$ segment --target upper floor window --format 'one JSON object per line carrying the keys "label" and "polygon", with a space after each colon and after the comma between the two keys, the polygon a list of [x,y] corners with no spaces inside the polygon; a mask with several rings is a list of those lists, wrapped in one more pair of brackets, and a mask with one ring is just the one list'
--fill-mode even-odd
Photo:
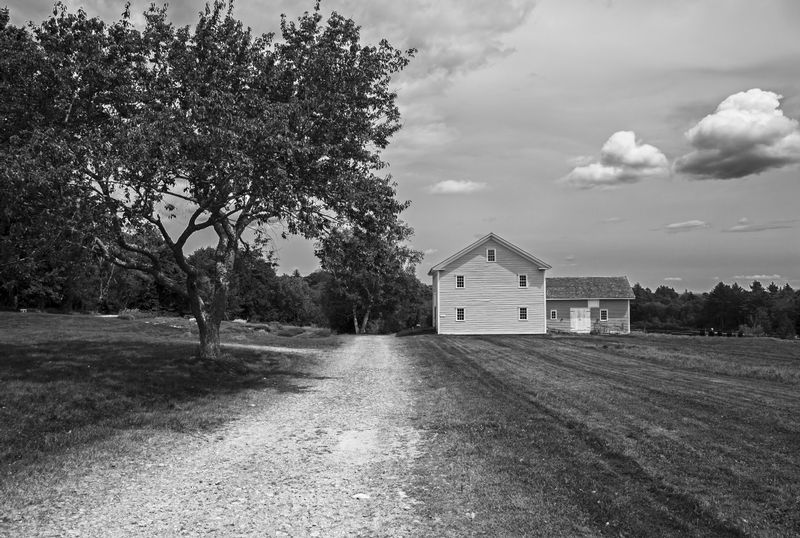
{"label": "upper floor window", "polygon": [[527,307],[520,307],[519,310],[519,320],[523,321],[527,321],[528,317]]}
{"label": "upper floor window", "polygon": [[496,250],[494,249],[487,249],[486,254],[487,263],[488,262],[495,262],[496,260]]}
{"label": "upper floor window", "polygon": [[556,320],[557,318],[557,310],[551,310],[550,313],[550,319],[552,320]]}
{"label": "upper floor window", "polygon": [[608,310],[606,309],[601,309],[600,312],[600,321],[608,321]]}
{"label": "upper floor window", "polygon": [[462,307],[458,307],[460,308],[456,308],[456,321],[465,321],[465,309]]}
{"label": "upper floor window", "polygon": [[456,275],[456,287],[459,288],[464,288],[465,286],[465,279],[464,275]]}
{"label": "upper floor window", "polygon": [[528,286],[527,275],[523,274],[519,274],[521,275],[518,275],[518,284],[520,288],[525,288]]}

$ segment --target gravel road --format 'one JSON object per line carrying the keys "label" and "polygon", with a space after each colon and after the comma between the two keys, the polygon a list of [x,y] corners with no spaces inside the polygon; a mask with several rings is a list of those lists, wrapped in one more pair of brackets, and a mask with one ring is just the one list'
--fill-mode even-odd
{"label": "gravel road", "polygon": [[415,500],[404,490],[421,445],[420,436],[409,423],[413,413],[412,384],[417,383],[412,367],[391,336],[350,337],[337,351],[307,351],[319,354],[311,377],[296,380],[295,390],[277,393],[273,390],[256,391],[248,396],[249,413],[207,436],[185,436],[165,447],[155,443],[140,456],[127,461],[110,458],[85,469],[80,466],[49,487],[57,500],[46,506],[30,506],[20,510],[15,524],[0,531],[22,536],[404,536],[424,534],[423,523],[415,519]]}

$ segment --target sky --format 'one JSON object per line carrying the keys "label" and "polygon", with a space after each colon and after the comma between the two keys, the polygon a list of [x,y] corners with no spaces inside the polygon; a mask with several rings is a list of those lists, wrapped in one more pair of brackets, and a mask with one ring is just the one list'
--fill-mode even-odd
{"label": "sky", "polygon": [[[550,276],[623,275],[652,289],[663,284],[679,290],[708,291],[720,281],[748,286],[752,279],[800,288],[800,38],[800,3],[795,0],[670,0],[322,0],[323,12],[336,11],[361,25],[363,42],[373,43],[385,36],[395,47],[419,50],[407,69],[393,80],[404,125],[384,154],[401,199],[413,201],[401,217],[416,230],[411,244],[426,254],[416,273],[425,282],[429,268],[492,231],[553,266]],[[234,13],[257,33],[277,30],[281,12],[292,18],[313,7],[313,1],[237,0]],[[281,272],[309,273],[318,267],[311,243],[297,238],[281,240],[277,229],[275,245]],[[50,0],[11,0],[8,4],[14,24],[43,20],[53,10]],[[64,3],[110,21],[117,20],[125,3],[111,0],[69,0]],[[193,24],[203,3],[185,0],[172,0],[168,12],[177,25]],[[151,2],[134,0],[131,12],[140,14]]]}

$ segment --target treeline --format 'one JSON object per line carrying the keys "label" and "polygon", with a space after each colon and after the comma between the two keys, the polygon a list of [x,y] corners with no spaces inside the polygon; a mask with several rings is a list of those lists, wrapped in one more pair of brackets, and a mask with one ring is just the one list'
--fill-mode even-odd
{"label": "treeline", "polygon": [[[189,304],[185,296],[160,283],[147,273],[123,270],[84,251],[63,249],[48,262],[30,268],[25,274],[4,280],[0,297],[0,309],[33,309],[45,311],[117,313],[123,310],[137,310],[159,314],[184,316],[190,314]],[[273,259],[251,249],[241,254],[235,261],[231,289],[227,298],[226,319],[243,319],[262,322],[275,321],[288,324],[330,327],[338,332],[353,332],[352,303],[329,272],[319,270],[303,277],[300,273],[277,275]],[[393,294],[375,307],[366,332],[383,333],[431,324],[430,304],[431,288],[418,280],[412,270],[401,273],[392,284],[403,293]],[[202,268],[201,295],[207,297],[212,294],[215,266],[212,248],[202,248],[191,254],[188,259],[193,266]],[[177,278],[180,274],[176,267],[167,271]],[[169,268],[170,261],[165,251],[163,262]]]}
{"label": "treeline", "polygon": [[772,282],[766,288],[758,281],[754,281],[747,290],[736,283],[730,285],[720,282],[710,292],[698,294],[686,290],[680,294],[668,286],[659,286],[654,292],[636,283],[633,288],[635,299],[631,304],[631,314],[632,328],[642,330],[714,330],[758,336],[774,336],[782,338],[793,338],[800,333],[800,290],[794,291],[788,283],[781,287]]}

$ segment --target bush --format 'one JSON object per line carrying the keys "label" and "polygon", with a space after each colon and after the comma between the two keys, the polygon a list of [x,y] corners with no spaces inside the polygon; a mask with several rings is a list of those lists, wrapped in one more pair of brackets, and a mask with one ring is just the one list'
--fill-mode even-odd
{"label": "bush", "polygon": [[158,313],[147,311],[143,311],[133,308],[135,309],[123,309],[119,311],[118,316],[119,319],[128,320],[146,319],[150,319],[156,317]]}

